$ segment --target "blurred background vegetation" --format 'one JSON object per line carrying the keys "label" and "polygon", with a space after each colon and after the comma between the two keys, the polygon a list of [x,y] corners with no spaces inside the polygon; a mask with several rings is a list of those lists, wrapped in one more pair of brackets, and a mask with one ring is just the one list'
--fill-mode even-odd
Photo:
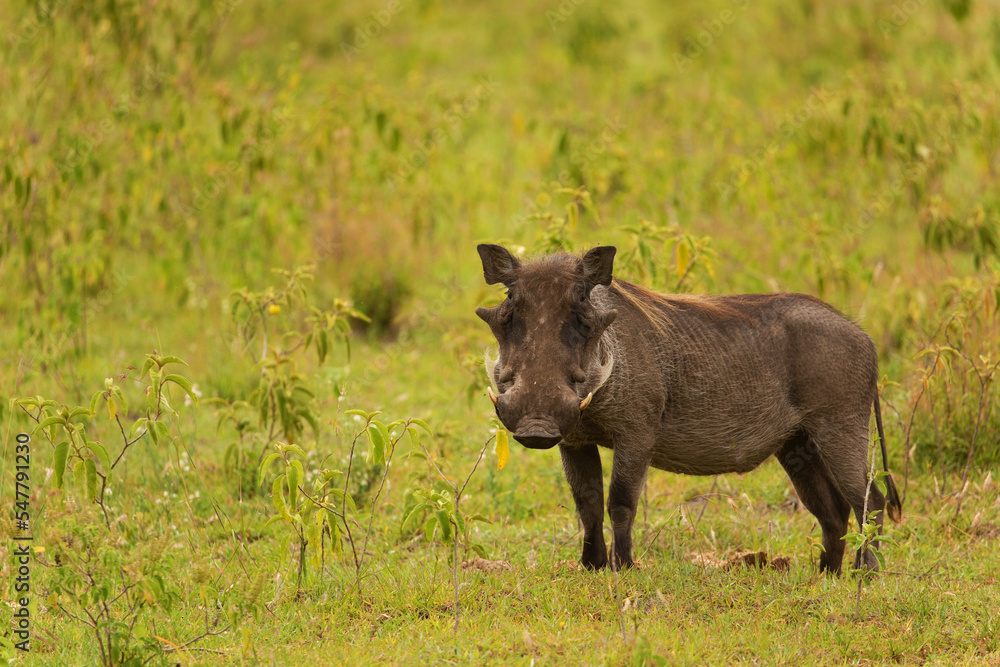
{"label": "blurred background vegetation", "polygon": [[[152,347],[182,351],[210,395],[235,396],[248,371],[219,344],[231,330],[227,303],[233,288],[269,284],[272,269],[314,264],[317,299],[349,298],[374,321],[357,327],[378,337],[412,329],[422,350],[443,336],[457,355],[473,354],[489,342],[469,312],[488,293],[477,279],[475,241],[500,240],[534,251],[609,243],[641,251],[619,273],[668,291],[680,235],[712,249],[711,272],[697,272],[680,287],[696,291],[802,291],[829,300],[861,323],[875,337],[889,379],[904,384],[924,368],[913,356],[945,339],[952,314],[963,322],[949,339],[972,357],[995,351],[1000,155],[1000,24],[991,4],[950,3],[888,6],[872,2],[759,4],[724,2],[666,8],[645,2],[559,4],[535,11],[430,1],[337,4],[246,2],[63,2],[8,3],[0,16],[6,32],[2,76],[2,163],[3,385],[8,395],[44,393],[54,384],[75,388],[120,370],[131,356]],[[968,430],[941,402],[940,427],[962,440]],[[362,399],[379,405],[390,398],[373,392]]]}
{"label": "blurred background vegetation", "polygon": [[[799,291],[830,301],[866,328],[880,350],[893,468],[934,482],[937,500],[959,497],[965,480],[995,468],[1000,458],[997,307],[1000,294],[1000,10],[995,2],[936,0],[925,2],[724,0],[667,4],[645,0],[481,3],[402,0],[315,3],[254,0],[16,0],[0,5],[3,46],[0,64],[0,389],[7,400],[35,395],[82,407],[114,377],[134,404],[145,390],[133,370],[153,350],[185,359],[192,391],[174,396],[173,453],[140,440],[134,465],[158,471],[182,451],[203,461],[206,486],[232,503],[232,488],[256,494],[257,463],[276,441],[293,442],[338,462],[347,457],[348,407],[424,417],[435,430],[434,454],[471,463],[490,426],[480,359],[491,337],[471,311],[498,294],[482,284],[476,242],[505,242],[526,255],[606,244],[619,246],[618,276],[661,290],[712,292]],[[541,483],[515,461],[507,481],[482,481],[496,497],[483,511],[499,516],[531,515],[511,494]],[[0,404],[4,442],[34,424],[22,405]],[[276,387],[301,401],[281,420],[265,415]],[[88,438],[110,442],[118,428],[94,417]],[[374,465],[354,490],[362,500],[382,470]],[[49,467],[50,449],[37,434],[38,465]],[[150,503],[122,497],[122,510]],[[305,265],[313,276],[288,277]]]}

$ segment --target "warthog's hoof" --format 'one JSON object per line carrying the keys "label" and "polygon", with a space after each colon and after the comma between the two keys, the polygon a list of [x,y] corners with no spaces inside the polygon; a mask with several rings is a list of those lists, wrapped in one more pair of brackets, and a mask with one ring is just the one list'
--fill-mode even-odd
{"label": "warthog's hoof", "polygon": [[581,559],[581,562],[584,567],[589,570],[599,570],[605,568],[608,564],[607,554],[602,551],[593,550],[595,551],[592,553],[584,553]]}

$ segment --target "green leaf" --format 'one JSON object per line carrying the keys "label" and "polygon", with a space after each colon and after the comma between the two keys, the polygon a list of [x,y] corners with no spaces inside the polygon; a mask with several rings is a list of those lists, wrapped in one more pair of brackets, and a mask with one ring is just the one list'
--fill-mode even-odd
{"label": "green leaf", "polygon": [[236,466],[235,461],[239,448],[239,444],[236,442],[232,442],[227,448],[224,455],[223,469],[229,471],[235,469]]}
{"label": "green leaf", "polygon": [[294,452],[298,454],[304,458],[308,458],[308,456],[304,450],[298,445],[293,444],[291,445],[287,445],[285,449],[288,451]]}
{"label": "green leaf", "polygon": [[128,410],[128,404],[120,388],[116,386],[112,386],[112,392],[115,398],[117,398],[122,407],[122,413],[127,416]]}
{"label": "green leaf", "polygon": [[96,464],[93,459],[89,458],[84,460],[86,490],[88,499],[95,500],[97,492],[97,473]]}
{"label": "green leaf", "polygon": [[178,357],[174,356],[166,356],[159,359],[159,365],[162,367],[168,364],[173,363],[188,366],[188,364]]}
{"label": "green leaf", "polygon": [[365,429],[372,446],[372,459],[375,464],[380,465],[384,464],[385,456],[385,450],[386,442],[379,427],[381,424],[377,422],[373,422]]}
{"label": "green leaf", "polygon": [[163,378],[163,383],[172,382],[182,388],[197,406],[198,403],[198,397],[194,392],[192,383],[186,378],[180,375],[174,374],[170,374]]}
{"label": "green leaf", "polygon": [[262,483],[264,474],[273,462],[280,457],[279,453],[274,452],[265,457],[260,464],[256,488],[260,487]]}
{"label": "green leaf", "polygon": [[318,359],[320,364],[323,364],[327,356],[329,348],[329,337],[326,330],[321,330],[316,339],[316,347]]}
{"label": "green leaf", "polygon": [[428,542],[432,540],[435,528],[438,524],[438,520],[435,516],[431,516],[424,522],[423,529],[424,534],[425,538]]}
{"label": "green leaf", "polygon": [[33,408],[38,406],[40,397],[33,398],[29,396],[28,398],[14,399],[11,400],[12,405],[23,406]]}
{"label": "green leaf", "polygon": [[368,413],[366,411],[358,409],[345,410],[345,414],[350,415],[355,415],[359,416],[368,421],[369,417]]}
{"label": "green leaf", "polygon": [[414,427],[408,425],[407,430],[410,437],[411,444],[414,448],[419,447],[420,443],[419,438],[419,431]]}
{"label": "green leaf", "polygon": [[331,549],[334,554],[339,554],[343,552],[343,545],[339,525],[336,521],[337,517],[328,511],[328,522],[330,526],[331,538]]}
{"label": "green leaf", "polygon": [[169,438],[169,428],[167,424],[163,422],[155,421],[152,424],[152,430],[160,437],[165,438]]}
{"label": "green leaf", "polygon": [[91,411],[86,408],[80,407],[76,407],[71,410],[69,415],[69,419],[84,415],[90,415]]}
{"label": "green leaf", "polygon": [[103,390],[95,393],[91,400],[90,407],[90,413],[93,417],[96,413],[98,401],[104,394]]}
{"label": "green leaf", "polygon": [[[313,545],[313,564],[317,567],[321,565],[319,543],[321,539],[322,531],[322,523],[314,522],[309,525],[307,532],[308,543]],[[322,519],[322,515],[318,514],[317,515],[321,521]]]}
{"label": "green leaf", "polygon": [[129,435],[129,440],[134,439],[138,431],[146,426],[148,419],[146,418],[138,418],[134,423],[130,430]]}
{"label": "green leaf", "polygon": [[416,418],[412,418],[408,421],[412,424],[419,426],[425,430],[429,435],[432,435],[431,429],[426,422],[420,419]]}
{"label": "green leaf", "polygon": [[391,457],[393,448],[393,442],[388,428],[383,423],[376,421],[374,423],[377,427],[386,445],[387,450],[386,452],[386,456]]}
{"label": "green leaf", "polygon": [[111,475],[111,463],[109,455],[106,449],[101,443],[94,441],[87,442],[87,446],[97,457],[101,464],[102,470],[107,480],[109,480]]}
{"label": "green leaf", "polygon": [[155,367],[150,369],[151,390],[149,394],[151,403],[155,406],[156,399],[159,396],[162,383],[162,375],[160,369]]}
{"label": "green leaf", "polygon": [[299,461],[294,460],[289,463],[287,470],[287,479],[289,491],[289,504],[292,512],[297,511],[298,505],[299,487],[304,477],[303,467]]}
{"label": "green leaf", "polygon": [[69,449],[69,445],[68,441],[62,441],[56,446],[54,454],[54,473],[57,488],[62,488]]}
{"label": "green leaf", "polygon": [[411,523],[417,518],[422,515],[423,512],[431,507],[428,503],[421,503],[414,506],[406,515],[401,524],[400,531],[404,532]]}
{"label": "green leaf", "polygon": [[[330,489],[328,494],[338,498],[339,496],[341,507],[349,507],[354,513],[358,510],[351,494],[345,493],[343,489]],[[344,512],[345,516],[346,512]]]}
{"label": "green leaf", "polygon": [[61,424],[65,425],[66,421],[63,417],[59,416],[53,416],[45,419],[38,423],[38,425],[33,429],[32,434],[36,432],[57,424]]}
{"label": "green leaf", "polygon": [[86,473],[84,463],[81,459],[75,463],[73,467],[74,482],[77,489],[80,493],[83,493],[85,489],[86,479]]}
{"label": "green leaf", "polygon": [[292,519],[285,501],[283,488],[285,479],[285,474],[281,474],[276,477],[272,486],[272,499],[275,507],[278,511],[280,516],[291,521]]}
{"label": "green leaf", "polygon": [[450,514],[447,510],[439,509],[435,513],[439,525],[440,525],[442,533],[442,541],[447,544],[451,542],[452,536],[452,523]]}
{"label": "green leaf", "polygon": [[319,437],[319,432],[320,428],[318,419],[313,413],[309,411],[305,411],[302,416],[309,423],[312,428],[315,436],[318,440]]}

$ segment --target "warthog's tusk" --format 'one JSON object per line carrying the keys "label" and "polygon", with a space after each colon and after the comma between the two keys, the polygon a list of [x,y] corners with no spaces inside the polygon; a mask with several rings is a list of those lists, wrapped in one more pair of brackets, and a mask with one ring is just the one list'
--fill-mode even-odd
{"label": "warthog's tusk", "polygon": [[498,397],[494,392],[491,387],[487,386],[488,395],[493,404],[496,406],[498,402]]}
{"label": "warthog's tusk", "polygon": [[581,411],[588,407],[591,401],[593,396],[593,392],[590,392],[580,403],[580,409]]}

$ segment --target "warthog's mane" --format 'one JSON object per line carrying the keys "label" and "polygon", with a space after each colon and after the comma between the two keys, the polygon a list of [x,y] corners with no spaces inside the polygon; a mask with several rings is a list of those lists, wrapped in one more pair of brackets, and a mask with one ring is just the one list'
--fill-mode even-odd
{"label": "warthog's mane", "polygon": [[733,301],[733,296],[726,300],[709,295],[675,294],[658,293],[644,287],[614,278],[608,289],[613,295],[642,314],[657,330],[666,331],[671,328],[671,314],[679,309],[687,309],[696,310],[713,319],[728,319],[747,320],[752,319],[737,307],[738,303]]}
{"label": "warthog's mane", "polygon": [[666,332],[677,325],[677,318],[672,316],[680,311],[692,311],[716,321],[752,322],[757,319],[755,314],[763,304],[786,299],[811,302],[845,319],[851,320],[833,306],[810,295],[783,293],[716,295],[670,294],[659,293],[615,278],[607,290],[620,302],[639,312],[660,332]]}

